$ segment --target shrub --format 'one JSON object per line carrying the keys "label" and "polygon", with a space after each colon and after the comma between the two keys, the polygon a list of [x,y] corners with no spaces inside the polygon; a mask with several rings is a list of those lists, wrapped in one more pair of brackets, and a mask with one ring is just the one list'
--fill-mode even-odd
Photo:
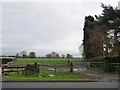
{"label": "shrub", "polygon": [[38,75],[39,73],[39,65],[36,63],[32,64],[27,64],[25,69],[23,70],[23,74],[28,75]]}

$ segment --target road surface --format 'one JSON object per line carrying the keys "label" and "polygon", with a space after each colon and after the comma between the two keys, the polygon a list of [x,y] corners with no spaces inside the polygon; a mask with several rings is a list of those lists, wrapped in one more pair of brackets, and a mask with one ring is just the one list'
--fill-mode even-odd
{"label": "road surface", "polygon": [[118,88],[118,82],[3,82],[2,85],[3,88]]}

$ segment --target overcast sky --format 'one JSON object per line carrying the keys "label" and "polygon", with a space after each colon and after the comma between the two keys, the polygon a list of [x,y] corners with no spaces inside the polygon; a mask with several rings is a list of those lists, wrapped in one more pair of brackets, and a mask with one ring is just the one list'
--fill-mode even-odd
{"label": "overcast sky", "polygon": [[[8,2],[8,0],[3,1],[5,2],[2,1],[2,6],[0,3],[0,7],[2,7],[2,11],[0,13],[0,28],[2,35],[0,35],[1,40],[0,40],[2,44],[0,46],[2,49],[2,54],[7,55],[13,55],[21,51],[26,50],[27,52],[34,51],[37,53],[37,56],[43,56],[48,53],[52,51],[54,51],[60,54],[65,54],[69,53],[73,55],[74,56],[80,56],[80,54],[78,48],[81,44],[83,39],[83,33],[84,17],[90,15],[97,15],[101,13],[102,12],[101,3],[103,3],[109,5],[109,4],[115,7],[118,5],[118,0],[91,0],[91,3],[90,0],[63,0],[40,0],[38,3],[38,0],[25,0],[26,2],[22,0],[10,0],[13,2]],[[17,2],[20,1],[22,2]],[[2,22],[1,20],[2,17]]]}

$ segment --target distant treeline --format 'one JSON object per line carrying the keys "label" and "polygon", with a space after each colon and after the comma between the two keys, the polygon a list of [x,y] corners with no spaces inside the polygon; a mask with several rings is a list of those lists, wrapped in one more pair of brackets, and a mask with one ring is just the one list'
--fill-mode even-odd
{"label": "distant treeline", "polygon": [[61,55],[55,52],[54,51],[50,53],[45,55],[46,56],[41,57],[37,57],[35,52],[29,52],[29,54],[27,54],[27,51],[20,51],[22,52],[15,54],[17,55],[3,55],[0,57],[10,57],[23,58],[72,58],[74,57],[70,54],[63,55],[65,54],[63,54]]}

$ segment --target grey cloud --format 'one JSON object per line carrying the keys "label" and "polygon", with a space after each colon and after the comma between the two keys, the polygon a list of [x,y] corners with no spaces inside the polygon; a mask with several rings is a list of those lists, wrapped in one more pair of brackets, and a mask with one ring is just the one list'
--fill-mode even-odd
{"label": "grey cloud", "polygon": [[80,3],[74,2],[73,3],[67,2],[62,2],[58,3],[54,2],[24,2],[20,3],[18,2],[14,2],[8,3],[10,2],[4,2],[2,6],[3,24],[3,37],[2,35],[3,43],[3,54],[14,54],[22,50],[32,51],[36,51],[38,56],[42,56],[46,54],[46,53],[50,53],[51,51],[55,51],[62,54],[69,53],[73,54],[75,56],[80,56],[79,53],[78,47],[82,42],[83,37],[83,33],[84,17],[87,15],[91,15],[100,14],[102,9],[101,10],[100,3],[98,2],[89,2],[91,3],[85,2],[78,2]]}

